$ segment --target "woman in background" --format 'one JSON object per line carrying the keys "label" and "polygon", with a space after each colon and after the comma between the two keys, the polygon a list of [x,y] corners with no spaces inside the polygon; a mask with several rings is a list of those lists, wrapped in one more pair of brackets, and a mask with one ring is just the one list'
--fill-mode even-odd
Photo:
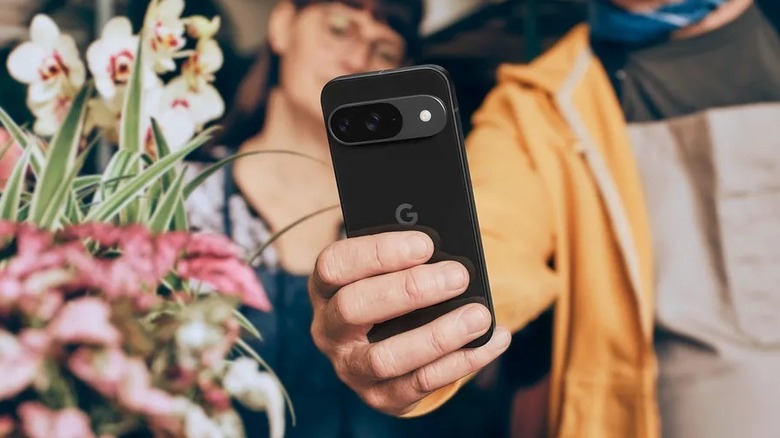
{"label": "woman in background", "polygon": [[[319,100],[321,90],[327,81],[340,75],[399,67],[412,59],[418,46],[418,29],[424,10],[420,0],[283,0],[272,10],[268,28],[268,46],[238,88],[234,109],[225,122],[225,134],[219,143],[227,153],[282,150],[305,155],[313,159],[290,154],[258,154],[240,159],[211,177],[187,200],[190,225],[195,229],[225,233],[251,254],[274,234],[294,222],[316,211],[323,211],[287,231],[255,260],[256,269],[274,306],[272,313],[245,313],[264,337],[253,345],[279,376],[292,399],[297,417],[297,427],[288,427],[288,437],[379,437],[412,436],[419,423],[385,416],[368,407],[340,382],[328,360],[314,347],[309,330],[312,316],[306,284],[320,250],[343,236],[341,211],[337,208],[339,202]],[[267,428],[265,416],[244,412],[248,436],[260,436]]]}

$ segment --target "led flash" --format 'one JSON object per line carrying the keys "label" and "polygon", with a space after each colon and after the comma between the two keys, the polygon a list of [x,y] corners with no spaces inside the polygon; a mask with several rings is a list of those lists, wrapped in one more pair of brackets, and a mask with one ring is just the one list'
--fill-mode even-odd
{"label": "led flash", "polygon": [[420,120],[423,122],[428,122],[431,120],[432,116],[430,111],[428,110],[422,110],[420,114]]}

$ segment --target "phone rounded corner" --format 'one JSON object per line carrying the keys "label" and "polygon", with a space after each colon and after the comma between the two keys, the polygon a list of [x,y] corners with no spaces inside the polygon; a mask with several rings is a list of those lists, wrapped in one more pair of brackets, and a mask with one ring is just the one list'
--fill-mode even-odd
{"label": "phone rounded corner", "polygon": [[440,65],[436,64],[428,63],[430,64],[424,64],[421,66],[434,71],[442,76],[446,79],[451,82],[452,80],[452,75],[447,69]]}
{"label": "phone rounded corner", "polygon": [[493,336],[496,326],[494,317],[491,322],[491,326],[483,335],[467,344],[462,348],[467,349],[474,349],[482,347],[488,343]]}

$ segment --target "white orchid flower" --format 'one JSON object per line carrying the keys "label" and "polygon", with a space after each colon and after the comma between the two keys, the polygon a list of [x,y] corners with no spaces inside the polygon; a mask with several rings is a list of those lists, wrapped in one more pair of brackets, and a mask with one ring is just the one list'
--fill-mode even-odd
{"label": "white orchid flower", "polygon": [[[101,38],[90,45],[87,51],[87,60],[89,69],[95,80],[95,84],[98,91],[104,99],[109,100],[113,98],[117,91],[117,87],[127,84],[132,73],[136,57],[138,42],[138,37],[132,34],[132,24],[126,17],[115,17],[107,22],[101,34]],[[145,88],[154,86],[156,77],[154,73],[150,68],[143,68],[144,76],[142,80]]]}
{"label": "white orchid flower", "polygon": [[10,75],[19,82],[29,85],[28,94],[28,106],[40,106],[59,98],[65,99],[73,97],[78,89],[84,84],[86,72],[83,63],[80,59],[77,47],[72,37],[61,33],[55,22],[48,16],[41,14],[34,16],[30,28],[30,41],[24,42],[12,51],[8,57],[7,64]]}
{"label": "white orchid flower", "polygon": [[185,424],[185,436],[188,438],[228,438],[222,432],[219,427],[206,413],[200,405],[190,403],[186,411],[184,420]]}
{"label": "white orchid flower", "polygon": [[146,133],[147,150],[151,150],[154,142],[151,124],[151,117],[156,120],[170,149],[174,151],[184,146],[194,135],[196,131],[196,124],[192,120],[190,113],[190,102],[183,99],[177,99],[173,92],[167,87],[156,89],[146,95],[145,107],[146,115],[143,120],[142,132]]}
{"label": "white orchid flower", "polygon": [[174,59],[178,51],[182,49],[186,42],[184,36],[185,24],[181,17],[185,5],[183,0],[161,0],[151,12],[148,30],[150,34],[150,44],[154,59],[154,70],[158,73],[173,71],[176,67]]}
{"label": "white orchid flower", "polygon": [[236,360],[230,364],[222,381],[224,389],[233,397],[248,408],[257,411],[265,410],[268,417],[271,438],[283,438],[285,430],[285,423],[284,400],[281,388],[276,380],[268,373],[259,371],[256,362],[250,358],[244,357]]}
{"label": "white orchid flower", "polygon": [[210,20],[202,15],[195,15],[184,20],[186,25],[188,35],[192,38],[197,39],[206,39],[213,38],[217,33],[221,25],[221,20],[219,16],[215,16]]}
{"label": "white orchid flower", "polygon": [[173,106],[178,102],[188,106],[191,119],[195,124],[199,126],[214,120],[222,116],[225,110],[225,105],[223,100],[216,88],[211,85],[207,85],[199,89],[195,89],[189,86],[184,77],[178,77],[171,81],[165,88],[163,95],[163,106]]}
{"label": "white orchid flower", "polygon": [[35,121],[33,127],[33,131],[40,136],[49,137],[54,135],[58,130],[69,110],[73,100],[70,96],[58,95],[50,100],[38,103],[28,102],[28,106],[35,117]]}
{"label": "white orchid flower", "polygon": [[212,418],[213,423],[217,426],[224,437],[235,438],[245,438],[246,436],[243,423],[240,417],[235,410],[231,409],[215,415]]}
{"label": "white orchid flower", "polygon": [[189,86],[185,77],[179,76],[165,86],[161,94],[158,106],[151,114],[158,122],[169,147],[173,151],[186,145],[187,143],[204,124],[220,117],[224,112],[225,108],[223,99],[217,90],[209,84],[197,91]]}
{"label": "white orchid flower", "polygon": [[195,52],[189,57],[182,67],[182,74],[186,78],[188,86],[192,89],[197,90],[201,90],[207,86],[207,84],[213,82],[215,78],[214,74],[222,67],[224,60],[223,53],[217,42],[211,39],[203,39],[198,42]]}

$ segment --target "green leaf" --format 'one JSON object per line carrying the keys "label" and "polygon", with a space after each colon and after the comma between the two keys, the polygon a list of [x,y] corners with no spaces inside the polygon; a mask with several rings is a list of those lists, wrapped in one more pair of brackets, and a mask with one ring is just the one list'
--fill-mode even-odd
{"label": "green leaf", "polygon": [[32,149],[31,154],[31,158],[30,162],[33,173],[37,179],[39,179],[45,167],[45,153],[42,147],[40,140],[32,136],[28,146]]}
{"label": "green leaf", "polygon": [[80,203],[75,191],[71,190],[68,194],[66,211],[66,215],[65,219],[70,223],[73,224],[83,223],[84,216],[81,208]]}
{"label": "green leaf", "polygon": [[40,226],[44,215],[49,205],[53,201],[58,188],[73,169],[78,151],[86,110],[87,99],[92,88],[88,85],[83,87],[75,98],[63,123],[47,150],[45,164],[34,191],[32,200],[30,220]]}
{"label": "green leaf", "polygon": [[6,111],[0,108],[0,121],[10,135],[12,139],[21,146],[25,148],[29,140],[25,133],[13,120]]}
{"label": "green leaf", "polygon": [[[176,178],[176,170],[172,169],[163,176],[159,184],[157,184],[151,189],[149,198],[152,210],[156,208],[156,203],[161,194],[167,191]],[[158,123],[153,117],[151,120],[152,131],[159,155],[158,159],[170,155],[170,149]]]}
{"label": "green leaf", "polygon": [[0,219],[10,221],[18,221],[19,217],[19,210],[21,194],[27,169],[31,154],[31,148],[26,148],[22,157],[16,164],[8,180],[4,191],[0,197]]}
{"label": "green leaf", "polygon": [[57,224],[58,219],[64,218],[67,214],[69,196],[72,192],[74,180],[81,170],[88,155],[95,143],[91,143],[81,154],[77,159],[69,174],[60,184],[48,204],[39,223],[40,226],[47,229]]}
{"label": "green leaf", "polygon": [[340,206],[337,204],[317,210],[309,214],[304,216],[289,224],[274,234],[256,250],[256,252],[246,261],[251,264],[272,244],[285,233],[296,226],[305,221],[318,215],[337,208]]}
{"label": "green leaf", "polygon": [[179,201],[181,199],[183,183],[186,172],[181,172],[178,177],[161,199],[156,210],[150,219],[149,226],[152,232],[159,233],[166,231],[170,224]]}
{"label": "green leaf", "polygon": [[128,150],[118,150],[113,156],[106,167],[105,171],[103,172],[101,184],[93,202],[98,205],[104,199],[108,197],[121,185],[122,177],[126,176],[126,172],[130,161],[134,158],[135,154]]}
{"label": "green leaf", "polygon": [[142,136],[141,129],[143,83],[143,67],[144,55],[143,50],[145,38],[144,39],[143,34],[138,43],[133,69],[129,79],[127,92],[123,104],[119,143],[120,150],[126,150],[139,154],[144,152],[144,139]]}
{"label": "green leaf", "polygon": [[255,338],[262,341],[263,339],[260,333],[241,311],[237,309],[233,309],[233,313],[234,317],[238,320],[239,325],[251,335]]}
{"label": "green leaf", "polygon": [[198,147],[202,146],[209,138],[204,132],[185,147],[159,160],[141,173],[137,175],[114,193],[98,205],[91,209],[87,216],[87,220],[99,221],[107,221],[119,213],[123,208],[142,195],[144,190],[157,181],[168,171],[174,168],[179,161]]}
{"label": "green leaf", "polygon": [[81,191],[87,189],[91,187],[100,185],[102,179],[102,175],[86,175],[78,177],[74,180],[73,189],[76,191]]}
{"label": "green leaf", "polygon": [[151,121],[152,130],[155,142],[157,145],[158,158],[163,158],[170,154],[170,149],[165,138],[163,133],[156,119],[152,118]]}
{"label": "green leaf", "polygon": [[183,197],[178,200],[175,211],[174,216],[174,225],[173,229],[176,231],[185,231],[189,230],[188,222],[186,212],[184,201]]}
{"label": "green leaf", "polygon": [[[141,132],[144,115],[143,108],[143,89],[144,45],[145,39],[142,33],[138,43],[135,60],[123,106],[120,128],[119,150],[127,150],[137,154],[143,154],[145,150],[145,133]],[[143,207],[141,199],[133,199],[120,214],[121,223],[139,223],[143,216]],[[131,173],[140,173],[143,168],[141,161],[132,164]]]}
{"label": "green leaf", "polygon": [[193,191],[209,177],[226,165],[241,158],[252,155],[265,154],[279,154],[296,156],[313,160],[324,165],[328,164],[320,160],[298,152],[283,150],[262,150],[260,151],[251,151],[238,154],[227,157],[213,164],[204,170],[185,186],[184,193],[185,199],[189,197]]}
{"label": "green leaf", "polygon": [[1,150],[0,151],[0,160],[2,160],[2,159],[11,147],[15,142],[13,138],[9,138],[3,146]]}
{"label": "green leaf", "polygon": [[12,139],[22,147],[25,149],[32,146],[31,159],[30,161],[35,175],[40,175],[41,169],[44,161],[42,152],[38,147],[37,142],[30,138],[19,125],[15,123],[11,117],[0,107],[0,121],[9,133]]}

